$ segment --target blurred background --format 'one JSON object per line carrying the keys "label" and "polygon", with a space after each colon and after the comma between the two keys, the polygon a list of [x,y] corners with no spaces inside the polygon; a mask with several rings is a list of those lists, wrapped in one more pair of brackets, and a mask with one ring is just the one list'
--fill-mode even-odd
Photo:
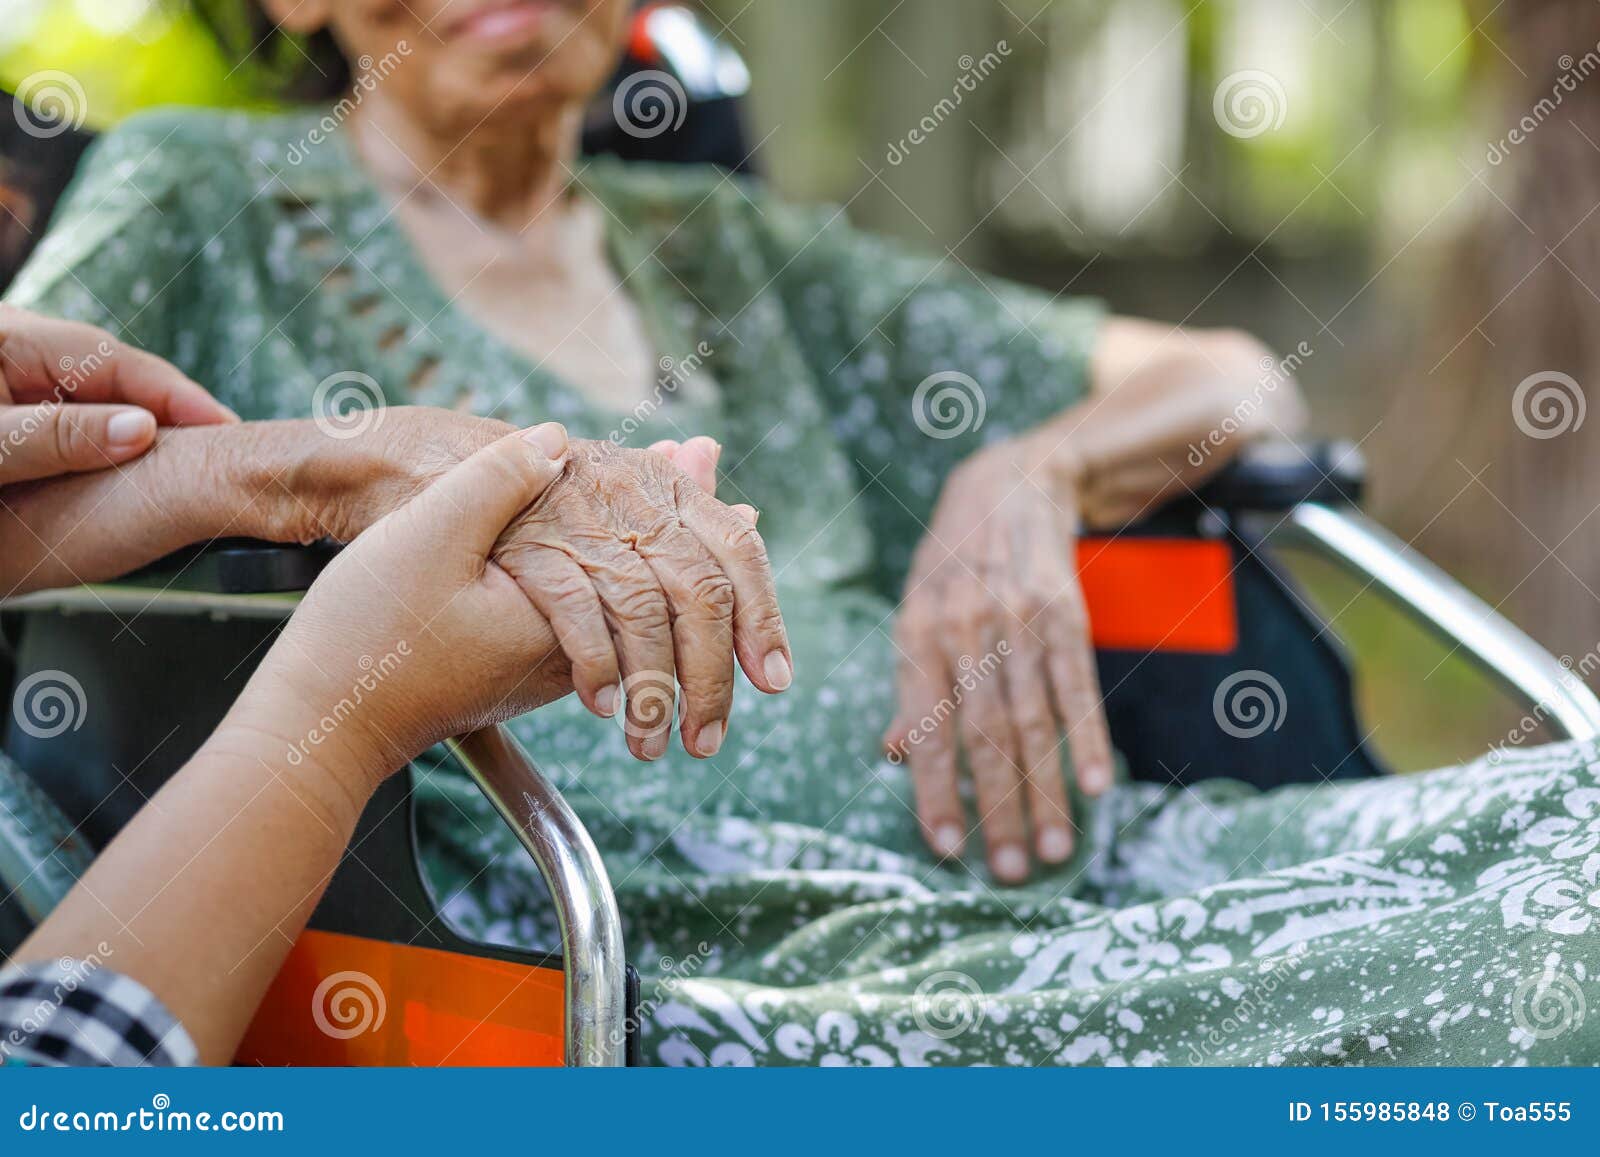
{"label": "blurred background", "polygon": [[[1600,365],[1600,178],[1600,5],[1587,0],[727,0],[697,4],[709,28],[743,57],[751,76],[746,125],[756,169],[789,198],[843,202],[858,225],[894,234],[958,262],[1066,293],[1103,296],[1116,311],[1189,324],[1243,326],[1296,358],[1318,434],[1357,441],[1371,462],[1371,506],[1388,524],[1586,674],[1600,668],[1600,417],[1585,424],[1586,389]],[[0,0],[0,85],[12,90],[42,70],[64,70],[82,86],[90,128],[158,103],[267,106],[258,78],[227,59],[182,0]],[[1473,754],[1521,729],[1516,713],[1458,660],[1337,577],[1306,569],[1301,576],[1355,655],[1373,743],[1400,767],[1421,767]]]}

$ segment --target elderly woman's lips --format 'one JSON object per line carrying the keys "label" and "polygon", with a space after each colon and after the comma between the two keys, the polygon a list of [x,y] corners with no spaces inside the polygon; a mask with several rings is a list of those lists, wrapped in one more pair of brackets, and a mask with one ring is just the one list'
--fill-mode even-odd
{"label": "elderly woman's lips", "polygon": [[523,2],[491,8],[472,14],[456,24],[453,30],[456,35],[470,40],[505,40],[529,34],[539,29],[547,17],[563,5],[547,0],[523,0]]}

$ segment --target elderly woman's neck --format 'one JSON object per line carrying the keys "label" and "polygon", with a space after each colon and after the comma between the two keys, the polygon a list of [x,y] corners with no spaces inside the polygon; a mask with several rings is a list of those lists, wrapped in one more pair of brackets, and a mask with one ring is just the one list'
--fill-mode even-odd
{"label": "elderly woman's neck", "polygon": [[463,134],[457,130],[436,132],[378,99],[369,99],[352,122],[358,152],[380,186],[399,201],[438,196],[472,216],[512,230],[522,230],[562,197],[568,183],[569,166],[578,149],[583,106],[577,104],[554,115],[508,123],[492,117]]}

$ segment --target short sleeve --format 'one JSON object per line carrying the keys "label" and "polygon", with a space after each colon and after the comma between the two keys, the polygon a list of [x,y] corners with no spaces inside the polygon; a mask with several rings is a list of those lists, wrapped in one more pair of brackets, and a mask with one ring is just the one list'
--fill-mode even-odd
{"label": "short sleeve", "polygon": [[974,273],[952,258],[940,259],[852,228],[839,210],[803,210],[756,200],[771,251],[768,255],[792,325],[831,409],[834,432],[862,474],[862,496],[879,543],[880,559],[887,573],[901,573],[950,469],[980,446],[1030,430],[1079,400],[1087,393],[1089,358],[1105,310],[1093,299],[1063,297]]}

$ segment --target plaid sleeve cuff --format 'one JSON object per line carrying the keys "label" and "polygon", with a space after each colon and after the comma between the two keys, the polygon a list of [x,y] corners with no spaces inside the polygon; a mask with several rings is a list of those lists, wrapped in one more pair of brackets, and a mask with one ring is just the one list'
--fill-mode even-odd
{"label": "plaid sleeve cuff", "polygon": [[66,959],[0,970],[0,1064],[43,1066],[190,1066],[198,1063],[197,1049],[186,1031],[158,999],[138,982],[105,968],[93,957],[84,961]]}

